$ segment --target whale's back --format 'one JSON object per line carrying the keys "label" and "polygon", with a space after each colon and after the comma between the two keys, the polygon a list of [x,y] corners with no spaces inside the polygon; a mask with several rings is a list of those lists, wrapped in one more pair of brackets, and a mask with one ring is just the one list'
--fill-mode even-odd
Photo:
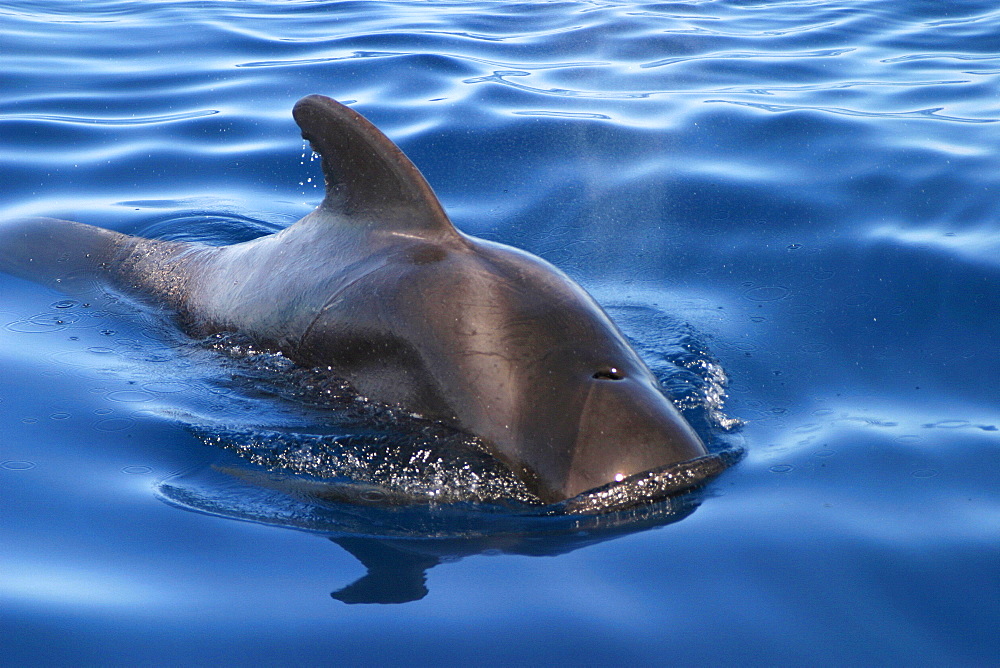
{"label": "whale's back", "polygon": [[153,298],[183,312],[185,263],[177,261],[194,245],[131,236],[95,226],[52,218],[35,218],[0,223],[0,271],[42,284],[68,294],[82,294],[99,287],[109,287],[134,295]]}

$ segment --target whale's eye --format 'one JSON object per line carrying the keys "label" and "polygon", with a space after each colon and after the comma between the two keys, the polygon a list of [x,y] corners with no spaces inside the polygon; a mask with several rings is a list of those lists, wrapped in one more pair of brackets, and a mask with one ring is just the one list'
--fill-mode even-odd
{"label": "whale's eye", "polygon": [[361,493],[360,495],[363,500],[370,502],[379,502],[385,500],[385,494],[381,492],[374,490],[369,490]]}
{"label": "whale's eye", "polygon": [[594,373],[592,377],[599,380],[621,380],[625,378],[624,373],[617,368],[609,366],[601,369]]}

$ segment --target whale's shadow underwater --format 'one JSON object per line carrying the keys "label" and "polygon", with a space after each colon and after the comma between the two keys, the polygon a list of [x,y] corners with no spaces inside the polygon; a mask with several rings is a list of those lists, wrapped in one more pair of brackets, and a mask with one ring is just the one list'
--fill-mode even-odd
{"label": "whale's shadow underwater", "polygon": [[[402,448],[382,448],[379,438],[299,439],[194,427],[201,437],[247,460],[216,468],[191,484],[168,480],[159,490],[166,501],[191,510],[325,533],[369,567],[368,577],[340,592],[341,600],[410,600],[423,590],[423,571],[443,559],[492,550],[554,554],[627,532],[680,519],[694,509],[698,489],[738,458],[737,451],[712,445],[723,421],[703,420],[697,431],[667,397],[655,375],[600,306],[583,289],[557,269],[529,253],[462,234],[451,223],[427,182],[399,148],[356,112],[328,98],[313,95],[300,100],[292,111],[304,137],[321,157],[327,192],[318,209],[279,232],[227,247],[129,236],[97,227],[51,218],[0,223],[0,270],[71,293],[98,288],[168,309],[181,329],[197,339],[234,335],[313,374],[355,396],[464,436],[457,441],[430,436]],[[257,503],[237,499],[259,492],[268,497]],[[273,509],[289,502],[299,505],[289,514]],[[287,465],[308,460],[312,469]]]}
{"label": "whale's shadow underwater", "polygon": [[324,536],[356,558],[367,570],[361,577],[330,595],[343,603],[394,604],[419,600],[428,594],[427,571],[438,565],[477,555],[555,556],[619,537],[664,526],[682,520],[697,509],[706,491],[701,487],[647,504],[605,513],[589,514],[554,513],[517,504],[458,503],[435,507],[431,505],[388,505],[364,499],[375,487],[344,483],[356,489],[338,489],[336,484],[280,470],[251,465],[231,455],[222,463],[167,478],[158,484],[158,496],[169,505],[214,516],[288,528]]}

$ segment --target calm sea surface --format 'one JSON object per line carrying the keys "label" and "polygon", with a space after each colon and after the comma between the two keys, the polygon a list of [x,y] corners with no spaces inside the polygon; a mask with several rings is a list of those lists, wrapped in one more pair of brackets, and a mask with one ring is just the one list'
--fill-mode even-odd
{"label": "calm sea surface", "polygon": [[422,170],[461,230],[529,250],[554,262],[593,292],[682,399],[703,416],[724,373],[730,379],[724,413],[746,423],[728,436],[746,448],[746,457],[672,518],[639,517],[611,526],[462,529],[462,515],[433,525],[426,515],[328,514],[224,470],[240,458],[223,444],[253,439],[260,457],[277,448],[247,424],[291,431],[316,417],[286,387],[255,394],[256,368],[181,337],[158,315],[121,303],[84,301],[0,275],[0,662],[6,665],[1000,665],[1000,333],[1000,14],[994,1],[922,1],[434,2],[90,1],[0,2],[0,219],[49,214],[128,232],[226,243],[288,226],[321,199],[321,175],[289,113],[297,98],[318,92],[351,104],[395,140]]}

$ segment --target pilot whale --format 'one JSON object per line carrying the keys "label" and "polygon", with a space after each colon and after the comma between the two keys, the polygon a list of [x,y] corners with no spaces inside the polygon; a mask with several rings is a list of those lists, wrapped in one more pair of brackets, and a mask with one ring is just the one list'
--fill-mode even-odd
{"label": "pilot whale", "polygon": [[[454,227],[424,177],[396,145],[357,112],[329,98],[313,94],[298,101],[292,113],[305,138],[322,159],[326,196],[315,210],[281,232],[243,243],[220,247],[130,236],[97,227],[52,218],[0,223],[0,270],[68,291],[82,277],[169,307],[189,334],[198,337],[224,332],[238,332],[302,365],[326,367],[349,382],[361,395],[449,425],[479,437],[545,503],[558,503],[624,480],[647,480],[650,472],[710,458],[701,439],[659,388],[656,378],[594,299],[556,267],[522,250],[465,235]],[[721,469],[701,466],[710,475]]]}

